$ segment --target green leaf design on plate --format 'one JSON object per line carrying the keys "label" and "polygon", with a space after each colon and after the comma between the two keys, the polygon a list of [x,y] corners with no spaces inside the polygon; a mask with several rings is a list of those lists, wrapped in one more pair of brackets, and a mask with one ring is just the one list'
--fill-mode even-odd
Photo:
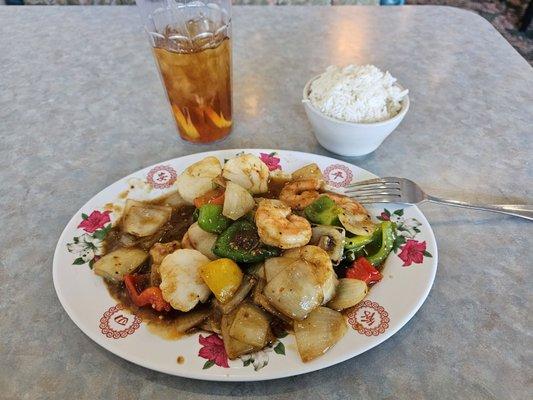
{"label": "green leaf design on plate", "polygon": [[397,251],[401,246],[401,245],[405,244],[406,240],[404,236],[396,236],[395,241],[394,241],[392,250],[396,253]]}
{"label": "green leaf design on plate", "polygon": [[425,257],[429,257],[432,258],[431,252],[430,254],[428,251],[424,251],[423,254]]}
{"label": "green leaf design on plate", "polygon": [[274,348],[274,351],[276,354],[285,355],[285,348],[284,344],[280,341]]}
{"label": "green leaf design on plate", "polygon": [[396,210],[392,213],[395,215],[399,216],[403,216],[404,212],[404,210],[402,209],[398,209],[400,210]]}
{"label": "green leaf design on plate", "polygon": [[246,367],[250,365],[253,361],[253,359],[249,358],[251,359],[244,360],[243,362],[243,366]]}
{"label": "green leaf design on plate", "polygon": [[384,211],[384,212],[389,218],[391,215],[391,214],[389,210],[385,208]]}
{"label": "green leaf design on plate", "polygon": [[94,232],[93,237],[100,240],[104,240],[107,235],[111,229],[111,224],[110,224],[105,227],[101,229]]}
{"label": "green leaf design on plate", "polygon": [[216,363],[212,360],[209,360],[205,362],[202,369],[207,369],[213,366]]}
{"label": "green leaf design on plate", "polygon": [[82,213],[81,216],[83,220],[84,220],[88,219],[88,215],[84,213]]}
{"label": "green leaf design on plate", "polygon": [[80,257],[76,258],[73,262],[73,265],[80,265],[85,264],[85,261]]}

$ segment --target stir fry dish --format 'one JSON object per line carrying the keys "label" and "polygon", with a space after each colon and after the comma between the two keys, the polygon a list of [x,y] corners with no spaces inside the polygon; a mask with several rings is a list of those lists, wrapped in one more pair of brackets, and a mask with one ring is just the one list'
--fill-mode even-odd
{"label": "stir fry dish", "polygon": [[175,191],[155,201],[127,200],[120,216],[105,239],[105,253],[94,265],[94,272],[104,278],[110,292],[121,303],[148,323],[148,328],[167,338],[176,338],[197,330],[209,331],[222,335],[226,352],[230,359],[261,350],[289,331],[294,334],[301,359],[306,363],[323,354],[343,337],[347,329],[344,312],[362,301],[371,287],[382,279],[381,268],[392,248],[396,226],[390,221],[375,223],[362,205],[347,197],[330,191],[318,166],[310,164],[290,174],[269,172],[267,165],[253,154],[243,154],[221,163],[216,157],[208,157],[189,166],[177,179]]}

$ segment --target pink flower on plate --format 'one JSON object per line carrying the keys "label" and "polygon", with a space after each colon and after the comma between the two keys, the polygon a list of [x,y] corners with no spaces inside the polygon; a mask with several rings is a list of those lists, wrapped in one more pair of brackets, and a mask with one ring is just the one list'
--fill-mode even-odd
{"label": "pink flower on plate", "polygon": [[388,214],[388,213],[384,211],[380,215],[382,221],[390,221],[390,214]]}
{"label": "pink flower on plate", "polygon": [[223,340],[216,334],[214,333],[206,337],[199,335],[199,342],[203,347],[200,349],[198,354],[199,356],[208,360],[204,365],[204,369],[209,368],[215,364],[221,367],[229,368],[228,361],[228,357],[225,350]]}
{"label": "pink flower on plate", "polygon": [[271,154],[265,153],[260,153],[260,159],[266,164],[269,169],[269,171],[280,169],[281,171],[280,158],[275,156],[276,153],[269,153]]}
{"label": "pink flower on plate", "polygon": [[78,226],[78,228],[81,228],[88,233],[92,233],[101,228],[105,226],[106,223],[110,222],[110,211],[106,211],[102,212],[95,210],[89,216],[82,214],[83,220]]}
{"label": "pink flower on plate", "polygon": [[419,242],[416,240],[409,239],[400,249],[401,251],[397,256],[404,262],[403,266],[410,266],[413,262],[419,264],[423,262],[423,259],[426,252],[426,242]]}

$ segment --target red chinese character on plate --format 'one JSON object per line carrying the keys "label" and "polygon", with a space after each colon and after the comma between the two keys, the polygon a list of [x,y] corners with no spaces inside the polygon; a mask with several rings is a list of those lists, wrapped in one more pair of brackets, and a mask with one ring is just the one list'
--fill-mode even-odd
{"label": "red chinese character on plate", "polygon": [[112,319],[116,322],[121,325],[124,326],[128,323],[129,319],[123,315],[121,314]]}
{"label": "red chinese character on plate", "polygon": [[142,321],[141,318],[135,315],[126,316],[125,313],[121,312],[124,308],[122,304],[118,304],[110,308],[105,312],[100,320],[99,327],[103,335],[109,338],[116,339],[124,338],[134,333],[139,328]]}
{"label": "red chinese character on plate", "polygon": [[363,322],[369,323],[368,324],[369,326],[373,325],[375,321],[374,314],[375,316],[375,312],[365,311],[364,310],[364,315],[361,320]]}
{"label": "red chinese character on plate", "polygon": [[323,174],[325,179],[329,185],[338,188],[346,186],[351,183],[353,177],[353,173],[349,168],[344,165],[340,164],[334,164],[329,166],[324,170]]}
{"label": "red chinese character on plate", "polygon": [[150,170],[147,176],[147,181],[153,188],[158,189],[163,189],[171,187],[177,178],[177,174],[173,167],[164,165],[160,165],[155,167]]}
{"label": "red chinese character on plate", "polygon": [[388,329],[390,320],[388,312],[380,305],[376,302],[373,302],[369,300],[365,300],[352,309],[348,314],[348,322],[352,327],[356,331],[367,336],[377,336],[383,333]]}

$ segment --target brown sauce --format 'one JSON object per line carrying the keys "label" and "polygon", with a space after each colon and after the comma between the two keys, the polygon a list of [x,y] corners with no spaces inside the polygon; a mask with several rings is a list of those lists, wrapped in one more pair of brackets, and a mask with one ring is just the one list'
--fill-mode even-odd
{"label": "brown sauce", "polygon": [[281,191],[285,185],[288,181],[287,179],[282,178],[272,177],[269,182],[268,187],[268,191],[265,193],[259,194],[257,197],[273,199],[278,199]]}
{"label": "brown sauce", "polygon": [[[121,231],[121,225],[120,221],[111,229],[105,240],[106,254],[120,247],[138,247],[148,251],[156,242],[165,243],[175,240],[180,241],[193,221],[194,206],[184,206],[173,211],[168,223],[152,236],[143,238],[137,238],[131,235],[125,234]],[[110,295],[127,310],[139,317],[147,324],[149,331],[169,340],[178,339],[187,334],[179,329],[179,321],[192,313],[185,313],[175,310],[160,313],[149,307],[138,307],[132,301],[123,284],[104,280]],[[266,198],[278,198],[281,191],[287,180],[273,177],[269,182],[268,192],[259,196]],[[281,335],[290,328],[280,321],[272,325],[275,336]],[[150,273],[150,260],[139,268],[136,273],[146,274]],[[145,204],[160,205],[164,204],[165,198],[143,203]],[[206,306],[201,305],[194,309],[206,312]]]}
{"label": "brown sauce", "polygon": [[173,323],[173,320],[164,319],[160,321],[152,321],[147,323],[147,327],[150,332],[164,339],[171,340],[177,340],[187,335],[187,333],[180,331],[178,331]]}
{"label": "brown sauce", "polygon": [[[187,335],[180,327],[184,318],[190,316],[192,312],[185,313],[175,310],[168,312],[158,312],[149,307],[137,307],[131,300],[123,284],[119,284],[104,280],[110,295],[119,303],[123,305],[125,309],[139,317],[146,323],[149,331],[165,339],[171,340],[175,340]],[[200,305],[194,310],[206,310],[206,307]]]}
{"label": "brown sauce", "polygon": [[[122,233],[120,221],[112,228],[106,237],[105,242],[106,253],[120,247],[138,247],[147,251],[157,242],[164,243],[176,240],[181,241],[185,233],[193,222],[193,218],[194,206],[184,206],[172,212],[170,220],[157,232],[154,235],[141,238],[137,238],[131,235]],[[155,202],[150,203],[146,201],[146,204],[159,204]]]}
{"label": "brown sauce", "polygon": [[[125,235],[121,232],[120,221],[114,226],[108,234],[105,240],[106,253],[120,247],[124,247],[123,241],[132,240],[131,247],[138,247],[148,250],[154,243],[159,242],[164,243],[176,240],[180,241],[187,230],[193,221],[192,216],[195,209],[193,206],[185,206],[178,209],[173,212],[169,221],[160,231],[153,236],[140,239],[129,237],[125,240]],[[148,326],[149,330],[167,339],[176,339],[184,334],[178,333],[173,328],[173,323],[184,313],[174,310],[167,313],[160,313],[149,307],[137,307],[131,300],[127,292],[123,283],[115,283],[110,281],[104,280],[109,293],[116,301],[124,306],[128,310],[142,319]],[[149,273],[150,269],[148,261],[136,272]],[[157,204],[160,200],[157,201],[145,204]]]}
{"label": "brown sauce", "polygon": [[[161,321],[161,317],[166,318],[172,318],[172,315],[165,316],[149,307],[137,307],[131,300],[125,288],[124,284],[120,283],[119,284],[109,281],[105,280],[106,285],[109,293],[116,301],[120,303],[128,310],[139,317],[145,322],[154,322],[158,323]],[[170,313],[164,313],[167,314],[172,314]]]}

